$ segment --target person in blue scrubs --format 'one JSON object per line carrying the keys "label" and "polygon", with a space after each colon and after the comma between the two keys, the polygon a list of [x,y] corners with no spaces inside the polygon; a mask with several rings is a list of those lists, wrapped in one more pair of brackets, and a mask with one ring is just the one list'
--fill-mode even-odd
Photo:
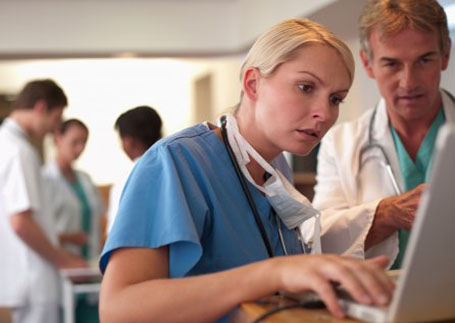
{"label": "person in blue scrubs", "polygon": [[[385,304],[390,300],[393,287],[382,270],[388,259],[382,256],[366,262],[333,255],[300,255],[301,249],[295,230],[289,230],[274,213],[282,213],[261,190],[270,189],[267,177],[278,170],[289,179],[290,173],[282,155],[283,150],[303,156],[311,151],[337,119],[339,106],[351,87],[354,70],[352,54],[346,45],[324,27],[309,20],[301,18],[287,20],[273,27],[258,39],[245,59],[241,71],[242,90],[240,102],[228,120],[227,134],[236,137],[228,141],[238,153],[247,151],[251,161],[242,164],[242,175],[248,178],[247,185],[258,211],[273,257],[269,256],[244,191],[229,156],[219,128],[208,123],[195,125],[159,141],[143,155],[131,173],[122,195],[117,216],[102,253],[100,265],[104,275],[100,297],[100,317],[105,322],[133,321],[188,322],[227,321],[229,313],[241,302],[260,298],[281,291],[296,292],[314,289],[335,316],[344,316],[329,282],[340,282],[359,302]],[[285,243],[280,243],[279,226]],[[284,258],[284,245],[289,256]]]}

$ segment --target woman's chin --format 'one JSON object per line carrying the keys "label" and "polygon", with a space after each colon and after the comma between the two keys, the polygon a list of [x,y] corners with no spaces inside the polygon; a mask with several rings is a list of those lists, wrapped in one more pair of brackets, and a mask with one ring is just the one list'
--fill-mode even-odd
{"label": "woman's chin", "polygon": [[293,147],[293,149],[285,150],[288,152],[295,155],[300,156],[305,156],[309,155],[314,148],[319,142],[317,142],[317,143],[309,145],[308,144],[304,146],[303,145],[299,145],[299,147]]}

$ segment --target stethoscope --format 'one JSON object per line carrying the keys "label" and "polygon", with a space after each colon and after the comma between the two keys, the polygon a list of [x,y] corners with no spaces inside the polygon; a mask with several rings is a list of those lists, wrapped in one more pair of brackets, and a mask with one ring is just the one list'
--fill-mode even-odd
{"label": "stethoscope", "polygon": [[[378,149],[382,156],[383,160],[381,164],[384,166],[393,186],[396,195],[400,195],[402,192],[399,187],[398,182],[394,173],[391,166],[390,160],[383,146],[379,142],[374,139],[372,134],[373,132],[373,126],[376,116],[378,108],[378,103],[376,106],[370,119],[368,127],[368,141],[365,146],[361,148],[359,155],[359,173],[362,166],[362,158],[365,153],[370,150],[374,149]],[[451,100],[454,105],[455,103],[455,97],[449,92],[443,89],[443,90]]]}
{"label": "stethoscope", "polygon": [[[268,255],[271,259],[274,256],[270,241],[265,230],[265,228],[261,219],[255,203],[241,170],[231,146],[228,139],[226,126],[227,120],[225,116],[220,117],[221,126],[220,128],[223,141],[227,150],[229,156],[248,202],[255,219],[258,228],[261,234],[262,239],[266,247]],[[289,255],[288,254],[282,231],[281,224],[277,214],[275,214],[275,219],[277,223],[278,230],[280,242],[283,249],[285,255]],[[298,227],[294,229],[297,233],[297,237],[300,242],[303,254],[309,252],[308,248],[306,247],[302,236]]]}

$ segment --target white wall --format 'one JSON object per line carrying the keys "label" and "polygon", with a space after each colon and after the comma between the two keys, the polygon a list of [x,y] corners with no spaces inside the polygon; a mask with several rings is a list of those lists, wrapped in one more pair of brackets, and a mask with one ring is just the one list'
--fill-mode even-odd
{"label": "white wall", "polygon": [[[76,117],[82,119],[88,126],[91,132],[86,150],[78,162],[78,166],[91,174],[96,183],[103,184],[113,182],[116,171],[127,167],[130,160],[122,153],[117,134],[114,130],[113,126],[118,115],[128,109],[140,105],[149,105],[155,107],[163,119],[165,135],[175,132],[187,126],[191,120],[192,102],[191,84],[193,79],[201,73],[206,73],[211,64],[196,61],[168,59],[80,59],[78,60],[44,60],[0,62],[0,93],[16,93],[27,81],[37,78],[52,78],[61,85],[69,98],[69,105],[64,113],[65,117]],[[46,154],[52,156],[52,140],[46,142]]]}
{"label": "white wall", "polygon": [[204,0],[179,1],[163,0],[136,0],[118,1],[92,0],[88,1],[72,0],[59,1],[55,0],[0,0],[0,56],[27,57],[45,55],[65,57],[72,56],[100,55],[109,56],[124,52],[133,52],[148,56],[234,54],[248,46],[255,37],[277,21],[285,18],[308,14],[336,0],[303,1],[299,0],[227,0],[210,1]]}

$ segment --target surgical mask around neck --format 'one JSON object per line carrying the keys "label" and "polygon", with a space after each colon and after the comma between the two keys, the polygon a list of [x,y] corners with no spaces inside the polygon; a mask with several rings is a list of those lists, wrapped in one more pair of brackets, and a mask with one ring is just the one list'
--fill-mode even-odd
{"label": "surgical mask around neck", "polygon": [[[312,244],[312,253],[321,253],[320,234],[320,212],[313,207],[308,199],[298,191],[294,187],[281,172],[281,171],[272,167],[246,140],[240,133],[238,127],[236,120],[232,115],[226,115],[226,122],[227,136],[230,145],[242,172],[249,182],[262,192],[266,197],[277,214],[289,230],[298,228],[302,233],[305,244]],[[270,176],[262,186],[257,184],[253,179],[246,166],[251,161],[250,157],[256,161]],[[303,221],[310,220],[314,221],[314,225],[309,231],[307,226],[302,226]]]}

